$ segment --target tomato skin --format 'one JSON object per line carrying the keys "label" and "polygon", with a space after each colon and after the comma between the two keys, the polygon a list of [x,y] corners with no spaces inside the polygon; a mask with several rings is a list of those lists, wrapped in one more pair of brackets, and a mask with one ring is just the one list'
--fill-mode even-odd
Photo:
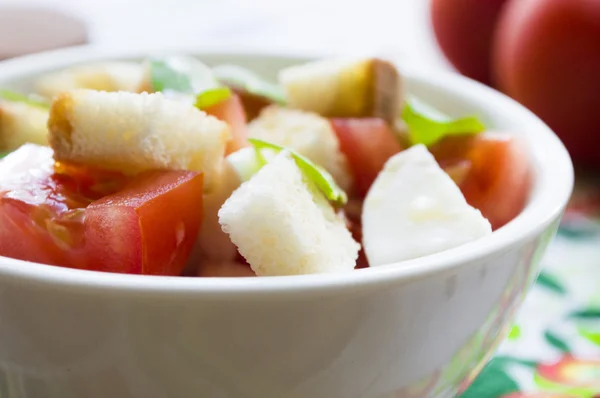
{"label": "tomato skin", "polygon": [[[178,275],[182,272],[195,243],[202,220],[202,175],[190,172],[170,171],[149,171],[138,176],[122,190],[92,203],[86,210],[85,232],[90,251],[89,258],[93,260],[90,264],[91,268],[114,272],[121,272],[152,275]],[[132,247],[131,242],[140,242]]]}
{"label": "tomato skin", "polygon": [[357,193],[363,198],[389,158],[403,149],[390,127],[384,120],[377,118],[332,118],[331,124],[338,138],[341,150],[348,159],[349,166],[354,176]]}
{"label": "tomato skin", "polygon": [[[104,188],[111,187],[116,190],[97,200],[83,195],[80,189],[88,180],[73,182],[70,175],[55,173],[51,149],[27,144],[0,161],[0,255],[46,264],[98,271],[144,274],[177,275],[181,273],[196,239],[202,216],[202,174],[177,171],[160,171],[148,172],[115,185],[100,185]],[[68,166],[77,176],[81,169],[76,166]],[[89,174],[90,180],[99,174]],[[66,169],[59,167],[61,173]]]}
{"label": "tomato skin", "polygon": [[79,263],[76,253],[72,252],[68,255],[62,251],[60,247],[55,243],[45,229],[33,221],[29,214],[32,207],[11,198],[2,198],[0,201],[0,254],[4,256],[32,262],[54,265],[72,263]]}
{"label": "tomato skin", "polygon": [[460,73],[486,84],[490,84],[492,79],[490,71],[493,36],[499,17],[503,8],[508,1],[504,0],[432,0],[430,14],[433,30],[439,45],[444,54]]}
{"label": "tomato skin", "polygon": [[47,221],[52,218],[59,219],[71,209],[86,206],[90,202],[53,180],[53,168],[52,149],[30,144],[26,144],[4,158],[0,163],[0,254],[6,256],[23,260],[54,265],[70,263],[80,263],[78,249],[66,253],[47,231]]}
{"label": "tomato skin", "polygon": [[241,99],[237,94],[232,94],[230,97],[223,101],[203,110],[208,114],[228,123],[231,128],[232,138],[227,145],[226,150],[226,154],[234,152],[248,145],[247,118]]}
{"label": "tomato skin", "polygon": [[492,133],[486,133],[474,136],[450,137],[431,147],[430,150],[442,167],[447,169],[458,163],[468,162],[468,168],[459,186],[468,203],[482,212],[483,216],[489,220],[494,230],[502,227],[518,215],[524,208],[529,197],[533,180],[533,171],[526,149],[520,140],[508,134]]}
{"label": "tomato skin", "polygon": [[546,122],[564,142],[574,161],[578,166],[600,169],[599,144],[597,113],[597,98],[600,87],[600,2],[596,0],[517,0],[510,3],[501,18],[495,38],[494,73],[500,89],[530,109]]}

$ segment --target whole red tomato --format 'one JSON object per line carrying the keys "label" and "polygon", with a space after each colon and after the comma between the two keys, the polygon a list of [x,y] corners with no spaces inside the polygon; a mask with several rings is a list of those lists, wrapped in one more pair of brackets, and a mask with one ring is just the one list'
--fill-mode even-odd
{"label": "whole red tomato", "polygon": [[442,51],[459,72],[467,76],[487,84],[491,84],[490,67],[491,44],[496,23],[500,12],[507,0],[432,0],[431,9],[431,19],[435,35]]}
{"label": "whole red tomato", "polygon": [[599,119],[600,99],[600,0],[517,0],[509,3],[501,16],[494,42],[495,47],[493,67],[496,80],[499,88],[529,108],[549,124],[564,142],[575,162],[582,166],[600,167],[600,124]]}

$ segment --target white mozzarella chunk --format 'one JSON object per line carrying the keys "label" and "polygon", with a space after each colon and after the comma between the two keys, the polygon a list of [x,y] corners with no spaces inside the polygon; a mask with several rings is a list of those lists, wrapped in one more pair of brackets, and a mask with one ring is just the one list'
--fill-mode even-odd
{"label": "white mozzarella chunk", "polygon": [[363,244],[370,266],[383,265],[433,254],[456,247],[488,235],[492,232],[490,223],[482,216],[481,212],[468,204],[457,185],[451,179],[439,166],[435,159],[423,145],[417,145],[390,158],[370,189],[364,203],[362,218],[363,230]]}

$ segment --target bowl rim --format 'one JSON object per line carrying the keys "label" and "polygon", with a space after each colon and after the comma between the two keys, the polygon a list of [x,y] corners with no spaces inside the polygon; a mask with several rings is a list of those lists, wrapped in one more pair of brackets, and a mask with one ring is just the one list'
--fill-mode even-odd
{"label": "bowl rim", "polygon": [[[560,217],[572,192],[574,181],[573,165],[566,149],[550,128],[524,106],[495,90],[455,73],[392,59],[399,64],[407,78],[446,92],[501,109],[516,124],[522,124],[530,140],[537,144],[531,147],[538,169],[535,191],[526,209],[509,223],[489,236],[443,252],[411,260],[343,273],[245,278],[214,277],[210,278],[132,275],[73,269],[29,262],[0,256],[0,279],[47,288],[69,289],[80,292],[105,294],[109,291],[121,294],[176,296],[181,295],[219,296],[255,298],[273,295],[314,293],[324,295],[386,287],[405,283],[434,274],[450,273],[484,258],[500,255],[513,246],[535,238]],[[0,62],[0,83],[45,70],[98,60],[138,58],[151,54],[187,54],[199,57],[228,56],[286,60],[299,62],[332,55],[318,52],[267,51],[259,48],[185,47],[130,49],[113,49],[88,45],[50,51],[16,58]]]}

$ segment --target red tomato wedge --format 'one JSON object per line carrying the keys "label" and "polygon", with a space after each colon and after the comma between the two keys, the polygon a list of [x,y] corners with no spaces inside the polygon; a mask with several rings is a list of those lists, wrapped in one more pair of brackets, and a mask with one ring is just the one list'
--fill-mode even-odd
{"label": "red tomato wedge", "polygon": [[[130,178],[74,166],[54,165],[51,149],[29,144],[10,154],[0,162],[0,255],[30,261],[74,268],[110,272],[161,275],[179,275],[182,271],[196,239],[202,217],[202,175],[194,172],[176,171],[152,171]],[[109,184],[110,176],[116,178]]]}
{"label": "red tomato wedge", "polygon": [[526,149],[520,141],[509,134],[491,133],[486,133],[474,136],[454,137],[447,138],[430,148],[440,165],[447,170],[461,169],[461,175],[457,182],[468,203],[482,212],[483,216],[489,220],[495,230],[505,225],[520,213],[526,205],[532,185],[533,171]]}
{"label": "red tomato wedge", "polygon": [[[180,275],[195,243],[202,217],[202,175],[190,172],[162,171],[152,171],[140,175],[134,179],[121,190],[94,202],[86,208],[86,239],[89,243],[91,268],[115,272],[120,272],[126,263],[128,273],[167,275]],[[131,242],[139,243],[132,247]]]}
{"label": "red tomato wedge", "polygon": [[204,109],[205,112],[221,120],[226,122],[230,125],[232,133],[232,139],[228,144],[226,150],[226,154],[234,152],[248,145],[247,136],[247,119],[243,104],[238,95],[232,94],[229,98],[216,104]]}
{"label": "red tomato wedge", "polygon": [[390,127],[382,119],[376,118],[333,118],[331,123],[340,143],[341,150],[346,156],[355,179],[356,188],[359,195],[364,197],[377,176],[389,158],[403,149]]}

